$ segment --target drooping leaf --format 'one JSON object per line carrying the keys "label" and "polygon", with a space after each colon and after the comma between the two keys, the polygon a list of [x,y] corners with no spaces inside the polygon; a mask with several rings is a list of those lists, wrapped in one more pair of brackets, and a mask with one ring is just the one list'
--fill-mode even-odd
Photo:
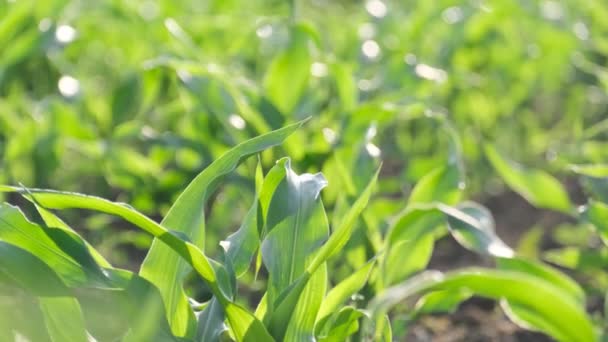
{"label": "drooping leaf", "polygon": [[415,314],[417,315],[443,313],[451,313],[456,310],[461,303],[471,297],[472,295],[471,291],[458,289],[454,291],[449,290],[437,291],[431,292],[423,296],[416,302],[415,309]]}
{"label": "drooping leaf", "polygon": [[571,296],[575,301],[582,305],[585,303],[585,295],[583,289],[573,280],[559,271],[549,266],[537,261],[529,260],[517,257],[511,258],[497,258],[496,260],[498,268],[511,271],[517,271],[541,278],[552,284]]}
{"label": "drooping leaf", "polygon": [[0,240],[16,245],[42,260],[56,272],[68,286],[85,285],[103,285],[107,280],[101,269],[91,257],[78,236],[68,231],[56,228],[42,227],[29,221],[18,208],[5,204],[0,204]]}
{"label": "drooping leaf", "polygon": [[573,208],[567,193],[564,188],[555,178],[543,171],[534,169],[527,169],[505,160],[492,145],[487,144],[484,146],[486,156],[490,162],[508,186],[518,193],[536,207],[551,209],[571,214]]}
{"label": "drooping leaf", "polygon": [[559,340],[570,341],[576,340],[593,341],[597,338],[593,327],[584,307],[564,291],[543,279],[522,272],[497,270],[478,268],[469,268],[444,274],[437,272],[428,271],[412,278],[404,283],[388,289],[370,303],[369,308],[374,317],[378,317],[390,308],[408,297],[438,290],[449,291],[462,289],[471,291],[475,295],[496,299],[504,299],[514,306],[525,308],[534,314],[534,320],[527,323],[534,324],[536,328],[550,335]]}
{"label": "drooping leaf", "polygon": [[439,206],[443,213],[447,215],[448,226],[451,234],[463,246],[473,251],[484,254],[500,257],[512,257],[515,253],[495,234],[494,221],[492,215],[485,207],[473,202],[465,202],[455,207]]}

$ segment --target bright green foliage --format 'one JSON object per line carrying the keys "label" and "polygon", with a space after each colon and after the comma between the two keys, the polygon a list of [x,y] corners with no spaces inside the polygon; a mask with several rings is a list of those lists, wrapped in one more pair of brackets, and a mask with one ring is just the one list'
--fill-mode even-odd
{"label": "bright green foliage", "polygon": [[[608,288],[608,121],[605,114],[608,101],[608,2],[598,0],[526,1],[258,1],[212,0],[105,1],[0,1],[0,182],[14,185],[0,187],[0,342],[24,338],[33,341],[238,341],[400,341],[422,315],[455,312],[461,303],[476,295],[495,299],[514,323],[564,341],[608,339],[608,303],[599,308]],[[438,239],[452,240],[497,267],[429,272]],[[501,215],[523,205],[505,191],[508,187],[534,206],[512,222]],[[502,234],[524,231],[519,247],[506,244],[519,236]],[[541,260],[567,268],[569,277]]]}
{"label": "bright green foliage", "polygon": [[[391,340],[390,321],[385,314],[390,307],[414,294],[426,294],[412,311],[413,318],[428,312],[449,311],[473,294],[501,300],[507,314],[523,326],[537,329],[562,340],[570,340],[576,336],[592,341],[595,333],[584,311],[584,293],[572,280],[543,264],[512,258],[514,252],[495,235],[492,216],[486,208],[467,201],[453,207],[438,201],[458,195],[459,184],[440,185],[434,172],[414,190],[415,197],[389,231],[385,249],[348,277],[328,288],[328,263],[341,254],[351,238],[357,234],[357,226],[376,186],[379,170],[373,175],[359,197],[344,213],[331,233],[320,193],[329,184],[322,174],[296,174],[288,158],[280,159],[264,178],[258,166],[257,198],[238,231],[222,243],[225,252],[219,261],[208,258],[202,248],[204,220],[202,205],[218,184],[218,179],[233,170],[244,157],[281,142],[301,124],[296,124],[238,145],[208,167],[193,181],[168,214],[184,223],[181,230],[169,230],[164,220],[160,225],[127,205],[81,194],[4,186],[0,190],[19,193],[34,204],[43,223],[37,224],[27,220],[20,210],[9,205],[0,206],[0,288],[38,301],[40,318],[25,329],[11,323],[10,330],[33,337],[39,334],[52,341],[83,341],[90,335],[96,338],[121,338],[134,341],[148,339],[199,341],[217,341],[231,337],[238,341],[306,341],[314,338],[323,341],[340,341],[350,338]],[[114,268],[66,224],[47,210],[71,208],[87,209],[120,217],[157,238],[154,245],[165,248],[163,267],[154,266],[140,275]],[[475,269],[446,273],[426,273],[407,279],[412,273],[426,268],[434,241],[441,233],[450,232],[465,248],[497,258],[501,270]],[[256,314],[238,302],[237,279],[247,274],[256,253],[261,253],[263,265],[268,273],[266,292]],[[182,290],[186,266],[197,274],[213,295],[204,306],[195,305]],[[376,298],[367,298],[368,309],[348,300],[370,284],[376,293]],[[424,240],[424,249],[408,248],[408,253],[398,253],[405,245],[418,246]],[[382,273],[371,278],[379,257]],[[406,269],[397,257],[412,263]],[[99,320],[110,322],[105,326],[97,324]],[[375,326],[371,333],[361,328]],[[115,321],[108,314],[125,320]]]}

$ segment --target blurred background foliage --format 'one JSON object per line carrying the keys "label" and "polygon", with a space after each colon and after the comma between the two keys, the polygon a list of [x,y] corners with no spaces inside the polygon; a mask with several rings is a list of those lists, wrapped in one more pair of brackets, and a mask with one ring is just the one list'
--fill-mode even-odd
{"label": "blurred background foliage", "polygon": [[[526,1],[499,0],[439,1],[232,1],[123,1],[43,1],[0,1],[0,183],[78,191],[129,203],[142,212],[157,218],[164,214],[178,193],[199,171],[232,146],[254,136],[310,116],[311,120],[281,148],[261,155],[266,170],[280,157],[290,155],[298,172],[322,170],[330,182],[323,199],[338,219],[382,160],[380,195],[372,201],[364,222],[372,233],[352,240],[349,261],[354,269],[370,256],[353,247],[359,244],[374,250],[387,226],[386,217],[401,209],[415,182],[443,165],[455,165],[454,171],[445,171],[445,183],[456,182],[469,198],[483,199],[503,193],[504,188],[484,156],[483,143],[491,141],[501,153],[528,166],[546,170],[567,181],[572,174],[572,164],[600,164],[608,157],[608,4],[602,0]],[[216,250],[219,236],[236,229],[254,197],[254,161],[244,164],[215,195],[208,206],[208,249]],[[129,229],[110,230],[108,216],[80,216],[78,228],[114,262],[130,265],[129,256],[151,243],[148,237]],[[607,171],[587,178],[585,183],[605,196]],[[584,244],[560,227],[557,241],[578,246]],[[523,242],[534,245],[535,229]],[[348,267],[335,274],[348,275]]]}

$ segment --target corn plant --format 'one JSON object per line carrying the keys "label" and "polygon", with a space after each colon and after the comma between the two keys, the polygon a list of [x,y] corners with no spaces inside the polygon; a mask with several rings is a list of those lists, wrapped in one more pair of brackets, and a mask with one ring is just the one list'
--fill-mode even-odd
{"label": "corn plant", "polygon": [[[329,185],[323,174],[296,174],[288,158],[281,158],[265,175],[259,164],[256,173],[256,198],[238,230],[221,242],[222,252],[215,260],[204,251],[205,229],[204,204],[225,177],[246,158],[281,143],[304,123],[300,122],[244,142],[230,150],[199,174],[182,193],[159,224],[128,205],[82,194],[2,185],[2,192],[19,194],[31,204],[32,212],[28,218],[20,208],[5,203],[0,206],[0,307],[2,340],[61,341],[146,341],[150,340],[185,341],[297,341],[392,340],[390,309],[398,304],[406,304],[406,311],[413,319],[425,314],[452,310],[462,301],[474,295],[498,299],[508,316],[522,326],[542,331],[562,341],[593,341],[598,336],[584,309],[585,295],[579,286],[563,274],[541,263],[520,257],[495,234],[492,216],[484,207],[472,202],[461,202],[458,184],[451,186],[457,166],[449,165],[425,176],[413,191],[404,210],[394,218],[381,242],[380,251],[348,276],[337,281],[330,274],[328,265],[343,258],[346,244],[364,225],[366,207],[375,190],[379,170],[372,174],[357,197],[330,227],[320,192]],[[83,209],[117,216],[155,237],[139,272],[133,272],[115,267],[54,213],[54,210]],[[495,258],[497,269],[469,268],[443,273],[425,269],[436,237],[448,232],[465,247]],[[238,282],[252,267],[257,274],[267,273],[264,294],[254,306],[239,297]],[[211,294],[209,300],[199,303],[185,293],[185,279],[192,271]],[[502,165],[492,150],[488,150],[498,168]],[[357,293],[367,293],[362,300],[352,300]],[[521,175],[513,175],[510,182],[516,184]]]}

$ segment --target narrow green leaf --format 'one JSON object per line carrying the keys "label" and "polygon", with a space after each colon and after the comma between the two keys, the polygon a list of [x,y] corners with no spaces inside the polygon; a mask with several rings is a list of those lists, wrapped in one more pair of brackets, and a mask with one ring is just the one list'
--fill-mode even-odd
{"label": "narrow green leaf", "polygon": [[328,240],[321,248],[313,260],[307,270],[311,273],[315,272],[316,268],[326,261],[342,249],[346,244],[350,238],[354,229],[357,220],[367,205],[377,182],[380,169],[379,167],[378,169],[369,182],[365,189],[343,218],[342,221],[332,233]]}
{"label": "narrow green leaf", "polygon": [[358,291],[361,290],[366,283],[373,268],[376,262],[375,259],[366,264],[366,265],[339,283],[329,291],[322,304],[317,315],[315,330],[317,333],[323,330],[326,321],[329,316],[338,311],[339,307]]}
{"label": "narrow green leaf", "polygon": [[551,209],[563,212],[571,215],[573,208],[567,193],[562,185],[555,178],[541,170],[527,169],[505,160],[492,145],[487,144],[484,146],[486,156],[490,162],[508,186],[525,198],[529,202],[537,207]]}

